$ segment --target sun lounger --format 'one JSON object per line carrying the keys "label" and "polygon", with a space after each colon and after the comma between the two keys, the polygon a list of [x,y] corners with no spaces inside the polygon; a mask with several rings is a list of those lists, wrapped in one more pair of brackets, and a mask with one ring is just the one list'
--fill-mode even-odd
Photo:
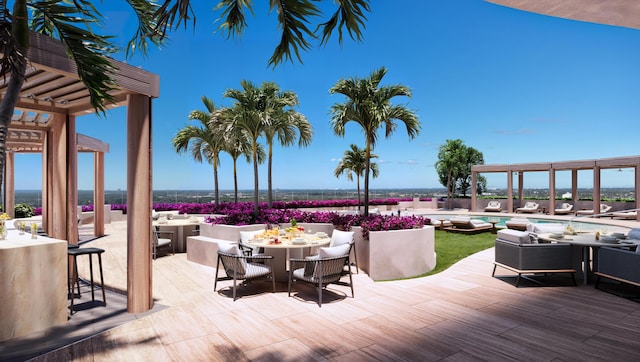
{"label": "sun lounger", "polygon": [[622,211],[620,212],[616,212],[612,213],[612,217],[615,218],[622,219],[635,220],[637,217],[637,211]]}
{"label": "sun lounger", "polygon": [[456,217],[449,220],[451,222],[452,226],[444,229],[444,230],[453,232],[457,232],[470,234],[482,232],[489,231],[493,228],[491,224],[477,219],[471,219],[467,217]]}
{"label": "sun lounger", "polygon": [[564,203],[558,208],[554,209],[554,213],[557,215],[565,215],[571,213],[572,209],[573,209],[573,205],[568,203]]}
{"label": "sun lounger", "polygon": [[512,219],[505,222],[505,224],[509,230],[510,229],[521,231],[526,231],[527,227],[530,223],[529,219],[523,218],[512,218]]}
{"label": "sun lounger", "polygon": [[[581,215],[583,216],[592,215],[594,214],[594,210],[592,209],[588,210],[580,210],[576,211],[576,215]],[[604,204],[601,204],[600,206],[600,210],[599,214],[603,214],[609,212],[607,211],[611,210],[612,206]]]}
{"label": "sun lounger", "polygon": [[516,213],[520,212],[525,213],[531,213],[538,212],[539,208],[539,204],[538,204],[534,202],[526,202],[524,206],[516,209]]}
{"label": "sun lounger", "polygon": [[484,209],[485,212],[499,212],[502,210],[500,202],[492,200],[493,201],[489,201],[488,205]]}

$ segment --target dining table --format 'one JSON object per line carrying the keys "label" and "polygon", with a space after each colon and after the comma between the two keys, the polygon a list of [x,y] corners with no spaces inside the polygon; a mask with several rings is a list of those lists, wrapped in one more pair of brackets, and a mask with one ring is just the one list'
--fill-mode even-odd
{"label": "dining table", "polygon": [[153,221],[153,226],[157,226],[160,232],[165,231],[169,231],[173,233],[172,240],[176,252],[186,252],[186,238],[190,236],[197,235],[196,229],[203,220],[204,218],[192,216],[193,217],[174,219],[165,219],[161,218],[157,220]]}
{"label": "dining table", "polygon": [[288,281],[288,274],[287,267],[290,258],[301,258],[305,256],[310,255],[313,248],[322,247],[330,244],[331,239],[326,233],[317,233],[313,234],[306,233],[297,236],[279,235],[276,242],[276,237],[266,238],[258,238],[247,240],[251,246],[259,248],[264,248],[266,255],[270,255],[274,257],[272,266],[275,280],[282,282]]}
{"label": "dining table", "polygon": [[616,238],[609,235],[596,235],[596,232],[592,232],[584,233],[580,232],[575,234],[564,234],[544,233],[538,234],[538,239],[548,242],[556,242],[569,243],[580,251],[581,256],[580,265],[576,270],[581,270],[583,275],[583,284],[587,286],[589,278],[593,276],[593,272],[597,271],[597,256],[599,247],[632,248],[634,249],[640,245],[640,240],[621,238]]}

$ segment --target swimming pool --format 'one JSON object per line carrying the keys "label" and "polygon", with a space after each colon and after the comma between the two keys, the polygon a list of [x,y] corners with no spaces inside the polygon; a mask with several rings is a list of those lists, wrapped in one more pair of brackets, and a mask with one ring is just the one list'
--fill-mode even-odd
{"label": "swimming pool", "polygon": [[506,221],[516,218],[525,218],[534,223],[545,223],[567,225],[571,224],[575,231],[601,231],[609,229],[617,231],[621,227],[614,225],[609,225],[601,223],[579,221],[573,220],[558,220],[546,218],[532,217],[528,215],[520,217],[518,216],[491,216],[467,214],[432,214],[428,215],[420,215],[433,219],[447,220],[456,217],[469,217],[473,219],[478,219],[487,222],[496,222],[496,227],[501,228],[506,228]]}

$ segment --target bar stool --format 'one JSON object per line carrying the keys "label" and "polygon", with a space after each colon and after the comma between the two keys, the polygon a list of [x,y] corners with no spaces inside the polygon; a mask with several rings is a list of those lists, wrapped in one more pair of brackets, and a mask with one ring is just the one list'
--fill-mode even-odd
{"label": "bar stool", "polygon": [[89,255],[90,271],[90,277],[92,301],[95,301],[94,289],[93,270],[92,255],[97,254],[99,263],[101,287],[104,305],[106,306],[106,298],[104,286],[103,271],[102,267],[101,254],[106,250],[92,247],[88,248],[78,248],[68,247],[68,256],[73,256],[74,260],[74,267],[73,276],[69,278],[68,287],[68,291],[71,299],[70,310],[72,315],[74,311],[73,309],[75,296],[73,292],[74,284],[78,285],[77,286],[79,296],[81,295],[80,290],[78,273],[77,258],[80,255]]}

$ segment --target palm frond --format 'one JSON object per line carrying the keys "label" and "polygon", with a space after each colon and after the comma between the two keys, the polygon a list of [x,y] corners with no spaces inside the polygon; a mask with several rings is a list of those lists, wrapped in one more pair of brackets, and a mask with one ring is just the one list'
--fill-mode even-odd
{"label": "palm frond", "polygon": [[269,60],[268,64],[274,67],[284,61],[293,61],[293,55],[295,54],[296,59],[302,63],[300,54],[300,50],[305,51],[309,49],[311,45],[306,38],[315,38],[315,34],[306,26],[309,22],[309,18],[320,15],[321,13],[317,6],[311,0],[270,0],[270,4],[271,10],[276,9],[278,16],[278,20],[282,33],[280,41]]}
{"label": "palm frond", "polygon": [[366,19],[365,12],[370,12],[369,1],[365,0],[340,0],[338,8],[327,22],[320,24],[316,30],[322,28],[322,33],[321,44],[326,45],[334,30],[337,26],[338,32],[338,41],[341,45],[343,41],[343,28],[346,29],[352,40],[362,41],[362,29],[366,28],[365,23]]}
{"label": "palm frond", "polygon": [[160,7],[155,2],[144,0],[126,0],[134,11],[138,20],[138,25],[136,33],[128,42],[126,48],[126,56],[128,57],[133,56],[136,50],[140,50],[141,54],[146,55],[148,48],[148,42],[151,42],[153,45],[158,46],[162,44],[164,38],[158,29],[158,25],[156,18]]}

